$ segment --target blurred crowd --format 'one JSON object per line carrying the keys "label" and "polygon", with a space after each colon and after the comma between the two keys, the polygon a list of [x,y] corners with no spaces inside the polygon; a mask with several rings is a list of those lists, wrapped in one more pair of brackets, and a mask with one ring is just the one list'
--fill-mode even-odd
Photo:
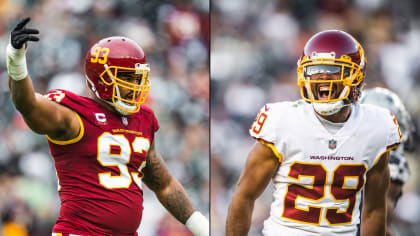
{"label": "blurred crowd", "polygon": [[[232,194],[254,140],[249,136],[248,131],[259,110],[265,103],[300,99],[296,73],[297,61],[301,54],[305,43],[315,33],[323,30],[334,29],[344,30],[354,36],[363,46],[367,54],[367,67],[366,88],[377,87],[388,88],[400,96],[411,115],[417,130],[414,134],[414,147],[420,144],[418,131],[420,126],[420,45],[420,2],[413,0],[396,1],[386,0],[262,0],[258,1],[246,0],[211,0],[211,73],[210,77],[211,97],[211,227],[212,235],[224,235],[225,219]],[[395,212],[394,227],[397,235],[420,235],[420,149],[406,154],[411,170],[410,179],[404,187],[404,192]],[[268,217],[271,200],[272,188],[271,184],[257,201],[255,206],[250,235],[261,235],[263,221]]]}
{"label": "blurred crowd", "polygon": [[[144,0],[0,0],[0,88],[0,236],[42,236],[49,235],[57,217],[60,204],[57,191],[57,179],[45,136],[38,135],[29,130],[19,113],[14,108],[10,98],[5,58],[4,52],[9,41],[10,32],[19,19],[28,16],[32,18],[29,26],[40,30],[40,42],[29,43],[27,55],[28,69],[37,93],[44,93],[51,89],[59,88],[66,89],[85,96],[89,95],[84,76],[84,58],[88,49],[101,38],[117,35],[129,37],[139,43],[145,51],[151,68],[151,91],[146,102],[155,112],[161,127],[156,136],[156,148],[163,156],[171,172],[183,185],[197,209],[209,217],[209,50],[209,1],[203,0],[148,1]],[[143,220],[139,230],[140,235],[191,235],[184,226],[174,220],[158,202],[152,192],[145,187]]]}

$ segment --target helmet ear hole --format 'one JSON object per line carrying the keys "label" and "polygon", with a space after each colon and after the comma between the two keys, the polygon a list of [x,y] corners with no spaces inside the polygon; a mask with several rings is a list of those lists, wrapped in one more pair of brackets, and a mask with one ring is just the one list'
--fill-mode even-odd
{"label": "helmet ear hole", "polygon": [[104,86],[104,85],[103,81],[99,78],[97,78],[97,82],[99,86]]}

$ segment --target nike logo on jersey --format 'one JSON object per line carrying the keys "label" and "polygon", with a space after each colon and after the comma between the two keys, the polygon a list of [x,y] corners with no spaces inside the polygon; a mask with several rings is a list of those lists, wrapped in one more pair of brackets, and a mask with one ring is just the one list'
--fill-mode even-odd
{"label": "nike logo on jersey", "polygon": [[269,108],[266,104],[264,107],[266,113],[269,109]]}

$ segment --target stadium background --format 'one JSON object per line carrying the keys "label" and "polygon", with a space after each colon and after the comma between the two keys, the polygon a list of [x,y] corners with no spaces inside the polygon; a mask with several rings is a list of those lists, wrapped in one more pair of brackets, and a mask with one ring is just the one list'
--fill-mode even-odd
{"label": "stadium background", "polygon": [[[412,0],[393,1],[387,0],[264,0],[257,1],[248,0],[211,0],[211,7],[211,123],[211,235],[224,235],[225,219],[232,194],[250,149],[254,141],[248,134],[248,130],[260,108],[269,102],[300,99],[297,83],[296,64],[305,43],[315,32],[328,29],[341,29],[355,36],[361,43],[367,52],[367,88],[378,86],[391,89],[401,97],[416,124],[420,128],[420,34],[420,2]],[[402,236],[420,235],[420,202],[419,147],[416,153],[407,154],[412,174],[409,181],[404,188],[404,194],[396,209],[397,218],[395,222]],[[270,186],[256,202],[250,235],[261,235],[262,222],[269,214],[272,186]],[[414,145],[420,145],[418,133]]]}
{"label": "stadium background", "polygon": [[[0,0],[0,7],[0,213],[1,217],[0,233],[6,224],[13,222],[26,227],[27,235],[36,236],[49,235],[58,213],[60,203],[57,192],[57,180],[45,137],[34,133],[27,128],[19,114],[13,107],[8,89],[5,56],[5,49],[9,40],[10,32],[20,18],[28,15],[33,19],[28,25],[39,29],[41,41],[37,43],[30,43],[27,55],[28,69],[37,91],[43,93],[52,88],[64,88],[82,95],[88,94],[83,73],[84,58],[89,47],[100,38],[116,35],[128,36],[138,42],[146,52],[151,69],[151,77],[152,85],[147,104],[154,109],[161,127],[157,134],[156,149],[162,154],[171,172],[183,185],[196,207],[209,217],[209,45],[209,2],[205,0],[170,1],[118,0]],[[140,235],[193,235],[173,219],[158,202],[151,191],[145,187],[143,220],[140,227]],[[24,236],[24,234],[6,235],[9,236]]]}

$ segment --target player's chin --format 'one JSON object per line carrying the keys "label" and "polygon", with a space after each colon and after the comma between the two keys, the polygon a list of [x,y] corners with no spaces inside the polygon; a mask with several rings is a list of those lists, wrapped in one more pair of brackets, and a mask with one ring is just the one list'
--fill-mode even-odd
{"label": "player's chin", "polygon": [[[135,97],[133,97],[133,92],[129,92],[124,96],[122,98],[127,101],[130,101],[135,100]],[[127,103],[125,101],[123,102]],[[136,96],[137,98],[137,95]]]}

